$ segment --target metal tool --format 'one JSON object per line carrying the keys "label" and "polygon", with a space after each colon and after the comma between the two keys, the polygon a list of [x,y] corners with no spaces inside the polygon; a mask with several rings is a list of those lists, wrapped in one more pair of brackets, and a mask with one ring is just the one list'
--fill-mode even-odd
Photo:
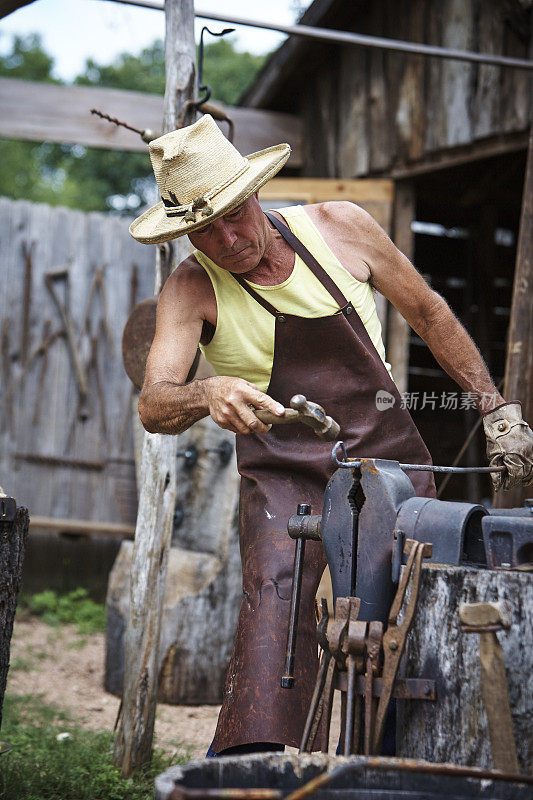
{"label": "metal tool", "polygon": [[[57,308],[64,325],[68,346],[76,376],[78,386],[79,402],[78,416],[80,420],[86,420],[88,416],[87,402],[89,392],[87,375],[77,343],[74,323],[69,310],[69,274],[67,270],[60,270],[47,273],[44,276],[46,286]],[[65,283],[65,298],[63,304],[56,290],[56,284],[60,281]]]}
{"label": "metal tool", "polygon": [[285,409],[284,415],[280,416],[262,409],[256,409],[254,413],[264,424],[291,424],[297,422],[301,422],[310,426],[319,437],[327,441],[332,441],[336,439],[340,431],[340,426],[331,417],[327,416],[322,406],[307,400],[305,396],[301,395],[294,395],[290,401],[290,408]]}
{"label": "metal tool", "polygon": [[508,689],[502,648],[495,632],[510,629],[512,618],[511,608],[506,601],[461,604],[459,610],[462,632],[480,634],[479,652],[481,671],[481,688],[487,717],[492,754],[495,769],[517,774],[519,769],[509,699]]}
{"label": "metal tool", "polygon": [[[439,466],[431,464],[421,464],[399,463],[399,468],[406,471],[426,471],[430,472],[458,474],[479,473],[504,472],[507,468],[503,466],[485,466],[473,467]],[[339,468],[352,469],[360,467],[361,463],[361,459],[352,459],[348,458],[345,446],[343,441],[337,442],[332,451],[332,459]],[[343,459],[339,459],[339,451],[343,455]]]}
{"label": "metal tool", "polygon": [[[383,637],[384,662],[383,669],[383,686],[377,709],[374,735],[372,748],[374,753],[380,753],[384,733],[386,714],[391,697],[401,658],[405,649],[406,641],[414,619],[414,614],[418,597],[422,560],[432,555],[432,544],[418,542],[408,539],[405,544],[405,548],[409,555],[406,567],[399,584],[397,592],[390,610],[387,629]],[[398,624],[398,618],[405,600],[406,592],[410,581],[411,585],[409,600],[403,614],[402,622]]]}
{"label": "metal tool", "polygon": [[[422,556],[429,551],[423,543],[409,541],[407,545],[409,560],[391,610],[390,634],[383,636],[383,624],[379,621],[367,622],[358,618],[362,602],[356,597],[339,597],[336,601],[334,618],[329,617],[326,601],[322,602],[322,615],[317,627],[317,636],[322,652],[314,691],[300,746],[300,752],[310,752],[313,748],[318,730],[322,726],[319,743],[322,752],[328,752],[330,725],[334,691],[341,690],[341,732],[342,754],[346,756],[362,752],[369,755],[381,749],[386,712],[392,695],[406,699],[434,700],[435,696],[434,682],[426,679],[398,679],[397,672],[399,663],[413,618],[417,598]],[[401,625],[397,620],[410,581],[411,585],[410,599]],[[361,743],[363,698],[364,696],[364,737]],[[383,672],[381,675],[381,657],[382,645],[385,652]]]}
{"label": "metal tool", "polygon": [[533,500],[526,500],[524,508],[514,509],[498,509],[494,510],[482,520],[482,531],[488,566],[492,569],[518,569],[522,571],[533,571]]}

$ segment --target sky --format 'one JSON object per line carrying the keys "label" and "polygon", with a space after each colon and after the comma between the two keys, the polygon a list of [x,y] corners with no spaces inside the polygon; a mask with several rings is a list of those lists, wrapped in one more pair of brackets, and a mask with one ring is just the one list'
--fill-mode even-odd
{"label": "sky", "polygon": [[[164,38],[164,12],[124,5],[103,0],[39,0],[22,8],[0,21],[0,53],[9,51],[13,34],[41,33],[44,49],[55,59],[54,76],[68,82],[83,70],[86,59],[90,57],[100,63],[109,64],[117,54],[126,51],[134,55],[157,38]],[[310,0],[269,0],[266,4],[245,0],[224,0],[223,9],[230,15],[285,24],[293,24],[301,12],[310,4]],[[239,26],[230,37],[237,49],[259,54],[277,48],[285,38],[282,34],[243,26]],[[220,0],[200,0],[194,5],[203,11],[220,12]],[[198,18],[195,23],[197,42],[202,25],[207,24],[215,31],[220,31],[226,25]]]}

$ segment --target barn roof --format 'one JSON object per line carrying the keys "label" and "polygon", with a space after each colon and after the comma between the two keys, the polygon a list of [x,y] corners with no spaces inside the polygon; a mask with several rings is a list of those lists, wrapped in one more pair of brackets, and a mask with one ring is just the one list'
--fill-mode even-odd
{"label": "barn roof", "polygon": [[[294,76],[298,71],[303,75],[309,63],[305,60],[312,54],[312,62],[316,61],[317,54],[327,51],[328,46],[306,38],[297,36],[290,36],[268,59],[255,81],[239,101],[239,105],[261,108],[286,108],[291,106],[291,89],[286,86],[288,75],[294,84]],[[314,0],[298,22],[310,26],[318,26],[326,28],[350,30],[350,21],[353,21],[355,8],[367,5],[368,0],[353,0],[349,4],[344,0]]]}

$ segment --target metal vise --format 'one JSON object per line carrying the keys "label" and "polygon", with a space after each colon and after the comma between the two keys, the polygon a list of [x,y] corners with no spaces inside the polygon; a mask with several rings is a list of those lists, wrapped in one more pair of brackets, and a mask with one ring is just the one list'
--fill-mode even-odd
{"label": "metal vise", "polygon": [[[386,622],[400,574],[405,539],[431,543],[433,552],[430,562],[481,567],[526,568],[526,564],[533,561],[533,501],[523,509],[490,512],[481,505],[416,497],[411,481],[397,462],[379,459],[361,459],[354,468],[340,468],[332,476],[325,490],[322,516],[300,513],[290,517],[288,524],[289,535],[297,541],[293,590],[293,600],[299,596],[304,546],[305,539],[321,539],[331,575],[334,603],[340,597],[357,597],[361,600],[359,620]],[[295,624],[298,615],[297,602],[291,605],[292,642],[296,639]]]}

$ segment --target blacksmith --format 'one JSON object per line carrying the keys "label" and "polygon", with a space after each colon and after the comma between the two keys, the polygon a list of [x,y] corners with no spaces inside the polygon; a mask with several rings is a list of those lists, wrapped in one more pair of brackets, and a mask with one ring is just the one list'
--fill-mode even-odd
{"label": "blacksmith", "polygon": [[[438,362],[463,390],[475,397],[484,419],[489,459],[508,468],[494,479],[508,485],[533,482],[533,434],[522,418],[519,403],[506,403],[493,384],[477,348],[445,302],[427,284],[369,214],[349,202],[328,202],[263,214],[256,191],[279,171],[291,153],[283,143],[243,158],[207,115],[191,126],[162,136],[150,143],[150,155],[162,200],[132,223],[130,231],[138,241],[158,244],[187,234],[195,250],[169,277],[159,298],[156,333],[148,359],[138,410],[147,431],[176,435],[209,414],[220,427],[237,433],[237,463],[241,474],[240,535],[243,574],[243,598],[233,654],[226,681],[224,698],[211,753],[237,748],[261,750],[299,744],[316,674],[314,598],[325,564],[321,543],[307,543],[294,688],[288,691],[279,687],[286,639],[294,545],[285,528],[299,501],[311,503],[312,513],[321,513],[323,491],[332,471],[331,444],[321,442],[306,425],[265,426],[251,409],[266,409],[280,416],[295,393],[321,404],[338,423],[350,456],[379,457],[414,463],[430,463],[430,455],[400,397],[387,364],[372,289],[384,294],[428,345]],[[184,384],[199,344],[217,376]],[[417,495],[435,496],[432,473],[410,472]],[[377,392],[387,392],[394,399],[384,409],[376,405]]]}

